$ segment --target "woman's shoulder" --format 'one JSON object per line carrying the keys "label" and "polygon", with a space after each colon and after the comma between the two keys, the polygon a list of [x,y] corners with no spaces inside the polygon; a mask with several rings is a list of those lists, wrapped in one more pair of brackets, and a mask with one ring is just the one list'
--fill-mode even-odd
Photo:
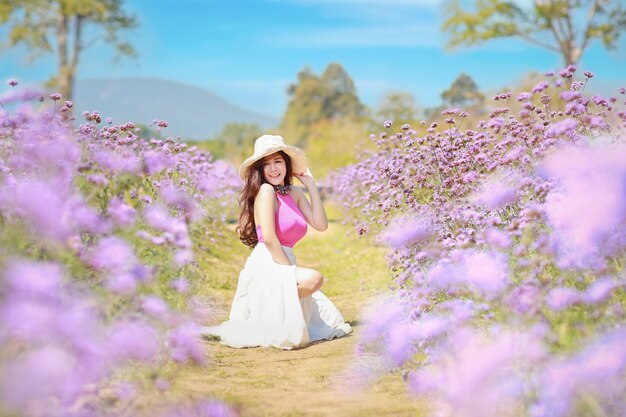
{"label": "woman's shoulder", "polygon": [[296,186],[292,186],[292,187],[290,191],[290,195],[293,200],[297,204],[304,195],[304,192],[300,187]]}
{"label": "woman's shoulder", "polygon": [[274,197],[276,193],[272,185],[268,183],[262,183],[260,187],[259,191],[257,195],[257,198],[262,197],[260,198]]}
{"label": "woman's shoulder", "polygon": [[295,199],[305,195],[305,193],[302,187],[297,186],[293,185],[291,189],[290,195]]}
{"label": "woman's shoulder", "polygon": [[260,188],[255,198],[255,202],[274,202],[276,193],[272,185],[267,183],[263,183]]}

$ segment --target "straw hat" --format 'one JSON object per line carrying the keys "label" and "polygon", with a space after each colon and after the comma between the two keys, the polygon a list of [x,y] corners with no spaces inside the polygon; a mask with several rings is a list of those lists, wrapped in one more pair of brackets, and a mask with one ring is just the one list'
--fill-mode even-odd
{"label": "straw hat", "polygon": [[292,146],[286,145],[282,136],[274,135],[263,135],[255,140],[254,154],[243,162],[239,169],[240,176],[243,178],[247,169],[257,161],[267,156],[279,151],[283,151],[291,158],[292,170],[294,174],[304,173],[307,168],[306,157],[304,152],[298,148]]}

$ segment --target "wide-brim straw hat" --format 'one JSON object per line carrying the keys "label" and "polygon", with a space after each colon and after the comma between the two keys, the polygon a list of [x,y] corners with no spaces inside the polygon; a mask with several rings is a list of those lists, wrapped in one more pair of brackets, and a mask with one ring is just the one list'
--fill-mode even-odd
{"label": "wide-brim straw hat", "polygon": [[283,151],[290,157],[293,174],[298,174],[306,172],[307,168],[306,157],[305,153],[297,147],[286,145],[282,136],[274,135],[263,135],[255,140],[254,154],[245,160],[241,165],[238,172],[243,179],[247,170],[247,169],[257,161],[278,151]]}

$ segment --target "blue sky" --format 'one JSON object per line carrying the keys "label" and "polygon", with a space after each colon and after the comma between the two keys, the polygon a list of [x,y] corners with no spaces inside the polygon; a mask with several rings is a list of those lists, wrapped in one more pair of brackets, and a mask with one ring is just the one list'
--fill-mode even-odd
{"label": "blue sky", "polygon": [[[448,50],[444,47],[446,39],[440,30],[443,0],[126,0],[125,7],[139,18],[140,27],[127,35],[139,52],[138,60],[124,58],[116,63],[112,61],[113,51],[98,42],[84,53],[79,69],[79,79],[132,76],[163,78],[206,88],[245,108],[277,117],[281,117],[287,102],[286,89],[303,67],[309,66],[318,74],[331,62],[341,63],[354,80],[360,97],[368,106],[375,107],[388,92],[410,91],[420,106],[438,106],[440,94],[462,71],[472,76],[483,91],[493,91],[518,81],[526,73],[531,71],[544,72],[561,67],[561,56],[520,41],[499,39],[479,47]],[[623,38],[617,51],[605,51],[597,41],[587,51],[580,65],[581,70],[590,70],[596,74],[595,85],[600,91],[626,83],[626,43]],[[54,73],[56,65],[53,55],[28,64],[23,47],[0,52],[0,79],[17,78],[24,84],[33,84],[45,80]],[[6,29],[0,30],[0,36],[6,36]]]}

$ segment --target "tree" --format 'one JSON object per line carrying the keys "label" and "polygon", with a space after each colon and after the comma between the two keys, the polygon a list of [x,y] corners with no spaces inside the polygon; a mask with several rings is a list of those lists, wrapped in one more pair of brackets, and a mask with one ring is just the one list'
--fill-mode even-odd
{"label": "tree", "polygon": [[475,10],[467,11],[462,8],[460,0],[449,0],[445,12],[446,16],[442,28],[452,35],[448,44],[453,47],[460,45],[476,45],[495,38],[517,37],[538,46],[561,54],[565,65],[576,64],[591,41],[599,39],[607,49],[614,49],[621,33],[626,27],[626,7],[623,0],[534,0],[529,9],[524,9],[514,0],[475,0]]}
{"label": "tree", "polygon": [[252,154],[255,140],[264,133],[259,125],[247,123],[226,123],[221,131],[216,138],[224,143],[224,153],[223,158],[228,160],[238,167],[248,156]]}
{"label": "tree", "polygon": [[448,89],[441,92],[440,96],[442,100],[441,105],[424,109],[424,115],[427,120],[438,120],[441,116],[441,112],[446,109],[452,107],[457,107],[463,110],[469,111],[476,116],[484,113],[484,96],[479,90],[478,86],[470,76],[464,73],[460,73],[458,77],[454,80]]}
{"label": "tree", "polygon": [[416,121],[419,117],[420,112],[416,104],[413,96],[407,92],[394,92],[386,95],[380,103],[376,116],[375,124],[378,128],[384,120],[391,120],[397,123],[410,123]]}
{"label": "tree", "polygon": [[[10,47],[22,44],[28,47],[31,53],[29,58],[33,59],[47,53],[56,53],[58,62],[57,75],[51,82],[67,100],[73,97],[73,87],[80,56],[84,50],[99,40],[103,40],[117,50],[117,56],[126,55],[132,56],[136,53],[131,45],[118,37],[121,30],[136,28],[137,20],[122,10],[122,0],[3,0],[0,4],[0,25],[9,24],[9,38],[5,45]],[[90,24],[96,26],[100,33],[95,39],[84,40],[85,29]]]}
{"label": "tree", "polygon": [[319,122],[312,128],[306,151],[308,161],[316,179],[323,180],[331,170],[347,166],[357,162],[360,151],[375,148],[374,142],[369,139],[364,124],[357,120],[351,119],[327,119]]}
{"label": "tree", "polygon": [[472,78],[468,75],[464,73],[460,73],[458,77],[453,82],[449,88],[441,93],[442,103],[443,107],[459,107],[465,109],[481,105],[484,99],[484,95],[480,92],[478,87]]}
{"label": "tree", "polygon": [[300,146],[305,146],[312,126],[320,121],[363,116],[365,110],[356,93],[354,82],[340,64],[331,63],[320,76],[316,76],[307,66],[298,74],[298,83],[290,85],[287,90],[290,97],[287,108],[282,121],[282,130],[289,136],[289,140]]}
{"label": "tree", "polygon": [[343,117],[358,116],[363,115],[364,107],[357,96],[355,85],[352,79],[340,64],[332,63],[327,66],[320,79],[322,88],[323,98],[322,119],[335,119]]}

